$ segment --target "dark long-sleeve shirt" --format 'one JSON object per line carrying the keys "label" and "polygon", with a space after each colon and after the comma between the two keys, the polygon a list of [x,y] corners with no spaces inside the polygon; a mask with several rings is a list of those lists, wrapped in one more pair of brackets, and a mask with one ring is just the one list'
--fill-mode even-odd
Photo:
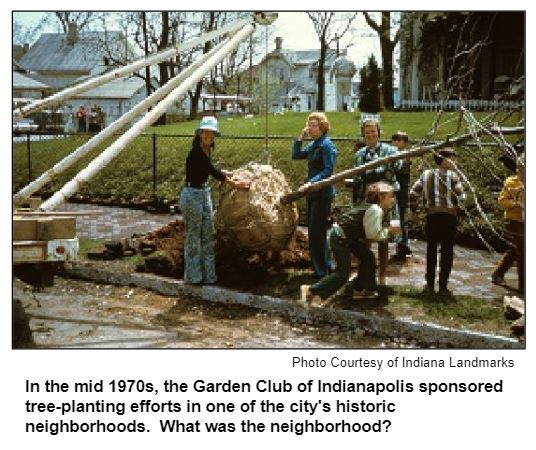
{"label": "dark long-sleeve shirt", "polygon": [[224,181],[226,177],[224,173],[212,163],[211,158],[199,147],[193,147],[190,151],[186,160],[186,182],[195,185],[201,185],[207,181],[209,175],[212,175],[216,179],[220,181]]}

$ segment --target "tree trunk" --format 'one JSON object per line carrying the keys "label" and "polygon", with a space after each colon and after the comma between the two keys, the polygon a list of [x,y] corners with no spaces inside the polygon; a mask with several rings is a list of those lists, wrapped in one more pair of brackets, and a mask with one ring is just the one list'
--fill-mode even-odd
{"label": "tree trunk", "polygon": [[[146,12],[143,10],[142,15],[143,34],[144,42],[144,53],[146,57],[149,55],[148,44],[147,28],[146,23]],[[147,98],[151,93],[150,72],[150,67],[146,65],[145,72],[145,78],[146,94]]]}
{"label": "tree trunk", "polygon": [[[203,79],[197,83],[196,88],[193,94],[190,93],[190,110],[189,119],[191,120],[195,119],[198,113],[199,103],[201,93],[203,84]],[[209,23],[207,28],[204,32],[209,32],[214,30],[215,18],[215,12],[210,12],[209,19]],[[207,41],[204,45],[203,53],[205,54],[209,52],[212,47],[211,41]]]}
{"label": "tree trunk", "polygon": [[196,119],[197,113],[198,113],[200,96],[202,88],[203,83],[201,80],[196,86],[194,93],[190,95],[190,110],[189,119],[192,120]]}
{"label": "tree trunk", "polygon": [[387,42],[382,39],[381,41],[382,61],[383,70],[382,91],[384,103],[384,108],[389,110],[393,108],[393,52],[391,43]]}
{"label": "tree trunk", "polygon": [[390,38],[390,12],[382,12],[382,24],[380,34],[380,41],[382,56],[383,78],[382,89],[384,104],[384,108],[389,110],[393,108],[393,55],[394,45]]}
{"label": "tree trunk", "polygon": [[[165,10],[162,14],[162,34],[160,42],[158,46],[158,51],[162,50],[168,47],[169,43],[169,12]],[[169,81],[168,61],[164,61],[159,64],[160,86],[162,86]],[[158,125],[166,125],[166,114],[164,113],[159,118],[156,123]]]}
{"label": "tree trunk", "polygon": [[316,107],[317,111],[324,111],[325,107],[325,81],[324,72],[325,62],[327,51],[327,45],[324,39],[321,40],[320,59],[319,57],[318,71],[317,84],[318,88],[317,99],[317,105]]}

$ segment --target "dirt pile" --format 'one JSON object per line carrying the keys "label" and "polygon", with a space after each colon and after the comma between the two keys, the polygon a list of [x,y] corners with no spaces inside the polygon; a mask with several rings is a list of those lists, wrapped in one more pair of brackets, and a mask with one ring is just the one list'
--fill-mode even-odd
{"label": "dirt pile", "polygon": [[239,249],[257,252],[274,251],[280,251],[287,248],[294,235],[298,222],[298,213],[294,204],[280,205],[280,198],[291,191],[290,187],[283,173],[269,165],[265,165],[252,162],[234,171],[235,178],[250,179],[252,182],[249,190],[235,189],[226,186],[220,197],[220,201],[215,216],[215,228],[218,241],[224,246],[233,246]]}
{"label": "dirt pile", "polygon": [[182,220],[176,220],[155,231],[145,234],[139,241],[138,245],[140,249],[150,249],[154,250],[145,259],[143,265],[138,266],[138,271],[153,273],[165,276],[170,276],[178,278],[182,278],[184,270],[184,224]]}
{"label": "dirt pile", "polygon": [[[256,252],[244,249],[237,250],[235,246],[228,246],[219,241],[215,244],[216,262],[219,283],[228,286],[239,287],[255,283],[274,273],[288,267],[301,268],[306,268],[310,266],[310,260],[307,236],[302,232],[297,230],[286,248],[280,251],[270,251]],[[152,247],[156,250],[145,258],[145,264],[138,266],[138,270],[182,279],[184,268],[184,225],[182,221],[178,220],[147,234],[140,240],[139,245],[146,248]]]}

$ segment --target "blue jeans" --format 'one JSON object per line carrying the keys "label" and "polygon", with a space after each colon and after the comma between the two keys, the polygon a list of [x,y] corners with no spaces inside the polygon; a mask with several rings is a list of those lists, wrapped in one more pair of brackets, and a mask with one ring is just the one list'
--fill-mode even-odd
{"label": "blue jeans", "polygon": [[215,257],[213,247],[213,215],[212,202],[209,188],[204,188],[200,189],[185,187],[182,191],[180,197],[180,207],[183,215],[185,228],[184,251],[184,281],[188,283],[214,283],[217,279],[215,268]]}
{"label": "blue jeans", "polygon": [[330,231],[329,236],[329,243],[336,262],[336,270],[310,287],[312,293],[325,299],[337,292],[348,280],[351,272],[351,252],[360,260],[358,275],[352,281],[352,285],[355,290],[375,290],[377,287],[375,277],[375,258],[365,241],[360,239],[350,242],[343,237],[343,233],[338,225],[334,225]]}
{"label": "blue jeans", "polygon": [[322,277],[328,274],[332,264],[330,259],[327,241],[328,220],[331,210],[332,198],[322,195],[317,197],[307,199],[308,225],[308,238],[310,254],[313,269],[317,277]]}

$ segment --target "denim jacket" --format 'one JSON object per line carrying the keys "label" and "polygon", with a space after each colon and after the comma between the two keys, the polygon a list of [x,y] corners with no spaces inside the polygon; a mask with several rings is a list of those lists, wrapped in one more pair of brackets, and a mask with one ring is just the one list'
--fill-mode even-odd
{"label": "denim jacket", "polygon": [[[337,151],[332,142],[326,134],[324,134],[316,140],[312,141],[302,149],[302,141],[295,140],[292,151],[292,159],[308,159],[308,169],[307,182],[314,183],[327,178],[333,174],[334,167],[336,163]],[[330,198],[334,198],[335,194],[335,189],[333,185],[319,191],[308,194],[309,197],[319,197],[326,195]]]}

